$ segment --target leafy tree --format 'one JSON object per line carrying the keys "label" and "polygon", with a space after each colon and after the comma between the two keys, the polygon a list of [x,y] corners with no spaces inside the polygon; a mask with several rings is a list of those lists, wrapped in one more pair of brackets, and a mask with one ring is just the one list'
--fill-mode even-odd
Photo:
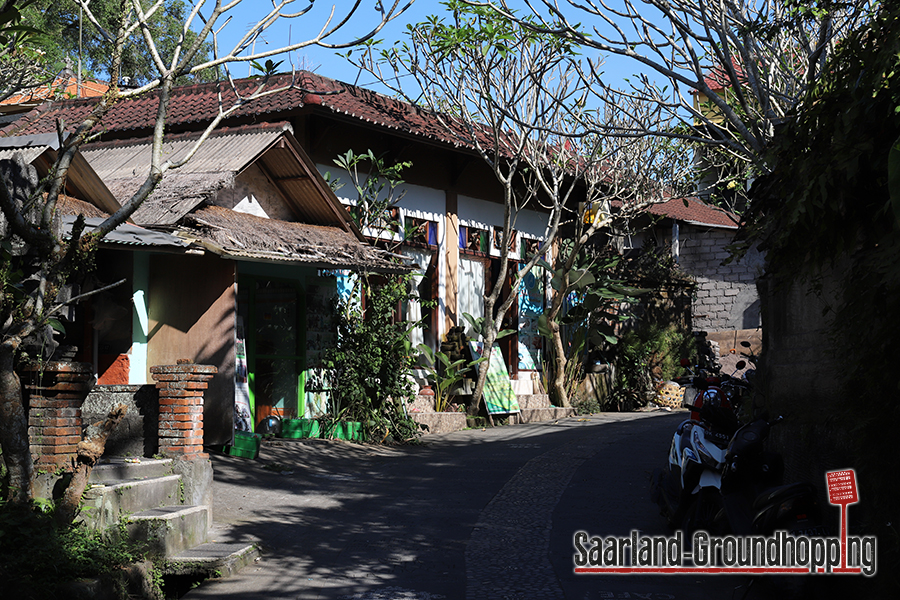
{"label": "leafy tree", "polygon": [[[348,53],[349,59],[411,102],[424,105],[452,139],[474,149],[494,173],[504,192],[504,217],[499,266],[484,302],[484,343],[488,357],[505,316],[515,300],[519,284],[543,256],[553,256],[553,271],[561,273],[547,320],[555,368],[553,383],[555,401],[563,405],[569,404],[563,381],[567,358],[560,336],[558,320],[565,296],[579,282],[567,280],[580,248],[597,232],[610,225],[610,200],[616,200],[623,219],[651,203],[665,200],[664,187],[681,178],[686,155],[673,144],[621,134],[635,115],[657,119],[658,109],[624,96],[604,112],[586,106],[586,80],[575,75],[580,72],[577,45],[550,32],[539,30],[539,23],[525,17],[508,19],[487,8],[455,0],[446,3],[448,17],[431,16],[426,22],[408,28],[408,41],[378,53],[371,44],[361,58]],[[527,207],[548,212],[547,232],[538,251],[524,258],[507,297],[502,297],[509,270],[509,242],[518,212]],[[488,369],[487,361],[481,363],[470,410],[476,410]],[[555,246],[562,226],[575,243]],[[584,219],[587,211],[597,218]]]}
{"label": "leafy tree", "polygon": [[[407,40],[381,52],[376,44],[369,44],[361,56],[348,52],[347,57],[410,102],[427,108],[449,137],[470,148],[488,165],[503,190],[504,213],[500,243],[499,263],[491,290],[484,298],[483,324],[484,360],[480,363],[470,411],[477,412],[488,370],[489,358],[506,314],[511,308],[521,281],[553,245],[566,206],[576,191],[579,171],[595,164],[597,147],[581,155],[564,132],[572,129],[583,106],[577,105],[580,92],[569,73],[572,50],[569,44],[495,17],[492,12],[453,0],[446,3],[448,17],[431,16],[424,22],[407,28]],[[539,251],[523,261],[507,297],[501,297],[509,274],[509,249],[518,213],[527,207],[538,207],[539,202],[549,214],[547,232]],[[400,76],[408,76],[409,85],[399,86]]]}
{"label": "leafy tree", "polygon": [[0,5],[0,101],[5,100],[18,91],[47,82],[52,77],[47,75],[44,66],[47,61],[45,54],[36,42],[40,33],[23,22],[22,11],[30,5],[29,0],[4,0]]}
{"label": "leafy tree", "polygon": [[[93,104],[90,113],[78,123],[58,123],[59,130],[68,132],[47,177],[39,181],[35,170],[20,157],[3,163],[4,176],[0,178],[0,201],[3,262],[0,280],[0,443],[8,472],[9,498],[17,503],[31,500],[33,464],[28,441],[28,421],[15,365],[25,347],[38,338],[51,338],[55,315],[66,305],[82,297],[66,299],[61,291],[79,278],[90,265],[99,240],[122,223],[147,199],[165,174],[189,161],[211,132],[248,101],[287,89],[267,87],[277,66],[269,57],[313,45],[342,48],[367,40],[401,12],[399,1],[385,7],[381,2],[375,2],[376,20],[369,19],[372,29],[363,35],[339,41],[337,37],[361,4],[356,2],[338,21],[314,28],[314,36],[290,45],[252,53],[253,42],[279,19],[304,19],[308,12],[288,13],[291,1],[278,2],[230,48],[219,48],[215,42],[213,56],[202,60],[204,43],[215,39],[238,3],[216,4],[202,19],[196,10],[186,14],[182,28],[188,32],[199,22],[196,39],[178,38],[170,56],[166,56],[157,42],[159,32],[166,43],[166,31],[157,32],[140,0],[122,0],[111,30],[104,27],[102,19],[93,13],[89,0],[79,0],[85,19],[94,25],[105,43],[112,44],[108,73],[111,88]],[[56,207],[72,160],[83,144],[103,128],[103,121],[114,103],[146,93],[156,94],[158,105],[148,174],[142,185],[124,205],[90,233],[85,235],[81,219],[75,224],[69,240],[62,239],[55,220]],[[166,121],[173,87],[179,78],[220,68],[232,90],[236,90],[229,74],[229,65],[248,62],[258,65],[262,73],[252,91],[236,94],[233,103],[221,105],[218,115],[205,126],[204,133],[184,158],[177,161],[165,158],[162,151]],[[139,88],[120,88],[129,41],[141,35],[155,72]],[[87,481],[78,475],[90,470],[92,463],[80,455],[75,481]],[[69,497],[80,498],[80,490]]]}
{"label": "leafy tree", "polygon": [[[528,3],[530,10],[522,16],[513,11],[508,0],[461,0],[480,7],[488,7],[537,33],[552,35],[597,54],[580,73],[596,100],[617,103],[623,95],[657,106],[665,117],[652,122],[637,117],[624,127],[623,134],[660,136],[690,141],[698,147],[707,166],[703,187],[729,191],[731,200],[739,200],[742,194],[736,194],[749,178],[769,173],[771,166],[766,150],[779,124],[795,115],[808,90],[824,77],[827,61],[843,38],[868,20],[876,3],[865,0],[739,0],[709,3],[698,0],[596,0],[592,2],[544,0]],[[604,56],[616,56],[632,61],[635,67],[653,75],[636,75],[618,90],[605,79],[602,66]],[[681,127],[670,127],[670,122],[681,122]]]}
{"label": "leafy tree", "polygon": [[[66,66],[74,70],[81,56],[84,76],[105,81],[112,68],[114,48],[99,30],[114,31],[123,11],[133,12],[130,0],[90,0],[90,9],[99,27],[86,18],[76,2],[52,0],[35,0],[22,10],[24,23],[41,32],[38,43],[48,65],[56,71]],[[181,42],[184,25],[189,8],[183,0],[165,0],[160,8],[147,17],[147,25],[153,30],[154,44],[165,62],[170,62],[179,43],[189,47],[197,38],[198,34],[189,28]],[[120,77],[129,79],[132,84],[143,85],[155,77],[156,70],[147,42],[139,36],[131,36],[121,51]],[[192,61],[192,65],[208,60],[212,52],[212,44],[208,40],[201,47]],[[194,74],[190,78],[201,81],[212,80],[216,77],[215,70],[209,69]],[[146,12],[155,2],[142,0],[140,4]]]}
{"label": "leafy tree", "polygon": [[900,405],[894,400],[898,382],[891,364],[900,326],[900,199],[896,186],[900,176],[900,1],[885,2],[873,22],[843,39],[828,64],[827,73],[805,97],[797,118],[783,125],[770,149],[773,171],[754,185],[746,237],[767,245],[767,285],[774,290],[802,284],[830,298],[831,311],[822,315],[821,326],[832,337],[828,348],[818,349],[807,360],[834,358],[841,367],[835,377],[839,392],[822,396],[814,391],[786,396],[778,389],[782,382],[775,373],[766,380],[768,397],[801,417],[798,427],[817,432],[828,431],[850,439],[850,455],[859,474],[866,532],[879,538],[879,587],[861,592],[868,597],[892,597],[899,587],[900,548],[894,499],[900,492],[893,459],[896,423],[900,417]]}

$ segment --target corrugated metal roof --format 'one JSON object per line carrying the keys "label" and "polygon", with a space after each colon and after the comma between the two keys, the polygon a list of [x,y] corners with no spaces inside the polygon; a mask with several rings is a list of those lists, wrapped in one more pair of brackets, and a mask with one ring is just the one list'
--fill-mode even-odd
{"label": "corrugated metal roof", "polygon": [[[167,233],[149,230],[125,222],[103,238],[103,242],[108,243],[139,246],[167,247],[184,248],[189,246],[189,242]],[[62,218],[63,237],[67,238],[71,236],[72,227],[77,217],[65,214]],[[87,218],[85,222],[85,233],[89,233],[99,226],[106,219],[102,218]]]}
{"label": "corrugated metal roof", "polygon": [[[238,172],[257,157],[283,134],[285,128],[259,129],[242,128],[219,130],[208,139],[185,165],[176,169],[179,174]],[[146,139],[85,145],[81,151],[92,167],[103,180],[144,177],[149,173],[152,145],[152,139]],[[200,135],[192,134],[185,136],[176,136],[163,143],[163,160],[179,160],[185,157]]]}
{"label": "corrugated metal roof", "polygon": [[39,134],[16,136],[4,138],[0,138],[0,148],[18,148],[35,147],[59,149],[59,138],[57,134],[52,133]]}
{"label": "corrugated metal roof", "polygon": [[12,160],[14,155],[18,153],[21,153],[26,164],[29,164],[33,162],[44,152],[49,148],[46,146],[30,146],[32,147],[14,148],[4,148],[0,149],[0,160]]}

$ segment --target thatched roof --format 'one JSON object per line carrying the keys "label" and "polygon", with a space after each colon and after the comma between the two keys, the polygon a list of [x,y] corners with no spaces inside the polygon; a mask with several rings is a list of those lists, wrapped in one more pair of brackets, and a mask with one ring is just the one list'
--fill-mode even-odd
{"label": "thatched roof", "polygon": [[[181,218],[206,200],[214,197],[220,190],[233,185],[234,173],[230,172],[212,173],[184,173],[174,172],[166,175],[154,190],[150,197],[131,215],[135,223],[148,226],[171,226],[176,224]],[[107,185],[115,197],[124,203],[135,193],[143,182],[143,178],[107,179]]]}
{"label": "thatched roof", "polygon": [[184,217],[179,235],[198,243],[219,254],[239,259],[294,262],[322,268],[340,268],[381,272],[408,272],[410,268],[392,261],[387,253],[360,241],[351,233],[336,227],[281,221],[238,212],[222,207],[210,205],[199,208]]}
{"label": "thatched roof", "polygon": [[109,214],[89,203],[66,195],[60,195],[57,200],[57,212],[64,215],[70,215],[74,216],[81,215],[87,218],[104,218],[109,216]]}

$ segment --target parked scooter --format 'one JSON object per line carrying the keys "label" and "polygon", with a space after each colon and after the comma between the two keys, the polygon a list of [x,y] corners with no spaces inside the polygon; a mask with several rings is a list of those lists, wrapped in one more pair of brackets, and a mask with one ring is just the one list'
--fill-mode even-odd
{"label": "parked scooter", "polygon": [[745,425],[737,431],[728,445],[720,480],[724,511],[718,518],[720,528],[727,522],[728,531],[742,535],[758,534],[769,535],[778,530],[785,530],[794,535],[826,535],[826,530],[822,523],[821,511],[817,501],[815,487],[807,483],[782,484],[783,464],[781,456],[776,453],[765,451],[764,445],[772,426],[782,421],[782,416],[771,421],[761,418]]}
{"label": "parked scooter", "polygon": [[689,420],[679,425],[670,448],[666,469],[656,470],[651,485],[651,498],[658,504],[670,527],[679,528],[688,533],[701,529],[717,535],[728,533],[743,535],[769,535],[778,530],[785,530],[794,535],[825,535],[828,531],[824,528],[814,486],[807,483],[783,484],[783,460],[777,453],[765,451],[764,446],[772,425],[782,421],[781,416],[771,422],[762,417],[736,430],[724,448],[721,442],[721,430],[733,422],[726,412],[708,404],[697,409],[702,421]]}
{"label": "parked scooter", "polygon": [[691,383],[699,391],[690,404],[691,412],[689,419],[680,424],[673,437],[668,456],[666,467],[655,471],[651,487],[651,497],[660,507],[670,526],[690,532],[700,528],[712,532],[716,517],[721,512],[722,504],[720,491],[722,470],[725,462],[727,444],[739,425],[733,408],[720,388],[709,384],[706,378],[696,376]]}

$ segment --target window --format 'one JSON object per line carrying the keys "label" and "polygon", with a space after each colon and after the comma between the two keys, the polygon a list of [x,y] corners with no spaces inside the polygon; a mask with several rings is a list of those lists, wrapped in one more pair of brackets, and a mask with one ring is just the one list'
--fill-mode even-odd
{"label": "window", "polygon": [[468,226],[460,226],[459,249],[484,253],[488,252],[488,231]]}
{"label": "window", "polygon": [[[433,283],[436,277],[436,253],[430,250],[408,247],[401,249],[403,255],[410,258],[412,264],[417,270],[410,275],[410,295],[423,300],[430,300],[434,299]],[[410,339],[413,348],[417,348],[420,343],[435,349],[435,329],[433,321],[433,310],[423,307],[422,302],[411,299],[403,304],[402,310],[404,318],[410,322],[422,321],[421,325],[411,330]]]}
{"label": "window", "polygon": [[437,246],[437,223],[428,220],[410,217],[405,218],[404,236],[406,243],[413,245],[418,245]]}
{"label": "window", "polygon": [[[503,233],[503,227],[493,229],[492,244],[492,248],[498,252],[501,250]],[[516,251],[516,230],[510,230],[510,236],[508,246],[510,255],[514,255]]]}

